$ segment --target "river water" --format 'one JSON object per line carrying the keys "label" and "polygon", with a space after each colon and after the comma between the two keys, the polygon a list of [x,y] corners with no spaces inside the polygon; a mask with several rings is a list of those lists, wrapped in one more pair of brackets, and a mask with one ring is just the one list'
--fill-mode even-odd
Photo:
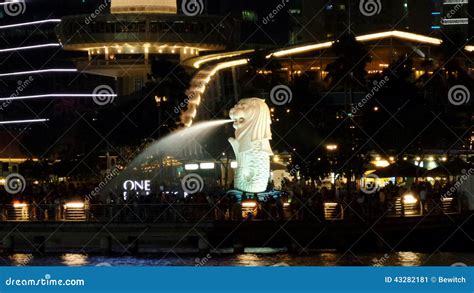
{"label": "river water", "polygon": [[105,256],[71,253],[62,254],[36,255],[19,253],[0,256],[1,266],[449,266],[453,265],[458,266],[474,266],[474,253],[458,253],[438,252],[433,254],[429,253],[407,252],[377,253],[345,253],[330,251],[313,252],[309,254],[296,254],[280,253],[263,249],[249,250],[242,254],[211,254],[198,256],[194,255],[178,255],[174,254],[162,255],[116,256]]}

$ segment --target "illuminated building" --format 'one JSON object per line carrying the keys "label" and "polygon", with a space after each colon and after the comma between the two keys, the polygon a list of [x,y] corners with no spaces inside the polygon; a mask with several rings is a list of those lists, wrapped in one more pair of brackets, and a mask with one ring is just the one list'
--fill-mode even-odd
{"label": "illuminated building", "polygon": [[143,87],[150,72],[150,60],[161,58],[178,61],[183,61],[200,55],[207,51],[220,51],[226,49],[227,44],[235,42],[233,31],[236,25],[231,18],[226,18],[218,16],[189,16],[177,13],[177,0],[164,0],[147,1],[137,0],[131,1],[111,0],[111,13],[105,11],[96,16],[76,15],[64,17],[57,29],[59,40],[63,45],[66,51],[78,51],[83,52],[83,57],[75,59],[78,70],[116,78],[118,83],[116,92],[120,95],[126,95],[139,90]]}

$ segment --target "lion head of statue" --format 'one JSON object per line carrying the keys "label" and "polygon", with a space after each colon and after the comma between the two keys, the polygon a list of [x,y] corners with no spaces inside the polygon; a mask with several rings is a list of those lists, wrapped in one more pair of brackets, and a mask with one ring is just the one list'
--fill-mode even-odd
{"label": "lion head of statue", "polygon": [[271,125],[271,117],[269,108],[263,99],[255,98],[247,98],[239,101],[230,111],[229,116],[234,122],[233,126],[236,129],[235,134],[235,139],[240,143],[240,151],[246,151],[252,148],[251,143],[258,141],[263,141],[262,149],[267,152],[272,153],[270,146],[268,142],[272,137],[270,125]]}

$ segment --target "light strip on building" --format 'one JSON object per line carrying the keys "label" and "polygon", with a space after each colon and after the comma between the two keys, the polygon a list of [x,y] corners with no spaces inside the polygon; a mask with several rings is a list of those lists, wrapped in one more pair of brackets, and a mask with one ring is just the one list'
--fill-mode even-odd
{"label": "light strip on building", "polygon": [[[0,29],[4,29],[18,27],[32,25],[47,23],[57,23],[61,22],[61,19],[49,19],[45,20],[37,21],[30,22],[20,23],[8,25],[0,26]],[[4,4],[3,2],[2,4]]]}
{"label": "light strip on building", "polygon": [[110,97],[117,97],[117,95],[115,94],[45,94],[41,95],[21,96],[12,97],[8,97],[0,98],[0,101],[9,101],[20,100],[33,99],[50,98],[54,98],[73,97],[80,97],[85,98],[89,97],[92,98],[97,97],[95,98],[105,97],[109,98]]}
{"label": "light strip on building", "polygon": [[464,48],[466,51],[473,52],[474,50],[474,46],[473,45],[469,45]]}
{"label": "light strip on building", "polygon": [[442,18],[441,24],[446,25],[464,25],[469,24],[469,19],[467,18],[444,18],[443,20]]}
{"label": "light strip on building", "polygon": [[32,74],[36,74],[54,72],[77,72],[77,69],[46,69],[42,70],[26,71],[19,72],[15,72],[7,73],[0,74],[0,77],[9,76],[23,75]]}
{"label": "light strip on building", "polygon": [[230,58],[244,54],[250,53],[254,52],[253,48],[252,50],[248,50],[236,51],[229,53],[217,54],[206,56],[201,57],[198,61],[194,62],[193,65],[195,68],[199,68],[205,63],[212,61],[219,60],[225,58]]}
{"label": "light strip on building", "polygon": [[275,52],[265,57],[267,58],[267,59],[273,56],[276,57],[282,57],[291,55],[295,54],[299,54],[315,50],[327,48],[331,47],[334,42],[324,42],[326,43],[322,43],[316,44],[303,46],[290,49],[283,50]]}
{"label": "light strip on building", "polygon": [[200,169],[206,170],[215,169],[215,164],[211,162],[207,163],[200,163]]}
{"label": "light strip on building", "polygon": [[4,52],[8,52],[25,50],[42,48],[49,47],[59,47],[62,45],[59,43],[51,43],[49,44],[35,45],[31,46],[19,47],[14,48],[0,49],[0,53]]}
{"label": "light strip on building", "polygon": [[197,164],[185,164],[185,170],[197,170],[199,169],[199,165]]}
{"label": "light strip on building", "polygon": [[364,35],[356,37],[356,40],[361,42],[365,41],[369,41],[379,39],[392,37],[396,37],[407,40],[424,43],[427,43],[435,45],[440,45],[442,42],[442,40],[437,38],[428,37],[423,35],[405,32],[399,31],[386,31],[388,32],[384,32]]}
{"label": "light strip on building", "polygon": [[28,120],[20,120],[4,121],[0,121],[0,125],[15,124],[35,123],[40,123],[49,121],[49,119],[32,119]]}
{"label": "light strip on building", "polygon": [[467,0],[444,0],[443,3],[445,5],[462,4],[468,4],[469,1]]}

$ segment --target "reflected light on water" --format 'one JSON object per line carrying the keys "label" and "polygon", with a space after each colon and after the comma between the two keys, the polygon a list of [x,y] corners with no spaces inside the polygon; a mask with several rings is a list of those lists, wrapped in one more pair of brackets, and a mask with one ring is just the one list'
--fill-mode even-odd
{"label": "reflected light on water", "polygon": [[396,254],[398,254],[398,258],[399,264],[397,265],[404,266],[418,266],[422,265],[422,260],[419,253],[409,252],[400,252]]}
{"label": "reflected light on water", "polygon": [[236,256],[236,263],[240,266],[263,266],[262,261],[259,255],[253,254],[241,254]]}
{"label": "reflected light on water", "polygon": [[17,253],[10,256],[10,260],[12,261],[12,265],[15,266],[24,266],[29,265],[33,258],[33,255],[31,254],[25,254]]}
{"label": "reflected light on water", "polygon": [[70,254],[65,254],[61,256],[62,262],[64,265],[69,266],[83,266],[88,264],[89,263],[88,258],[88,256],[83,254],[76,254],[68,253]]}

